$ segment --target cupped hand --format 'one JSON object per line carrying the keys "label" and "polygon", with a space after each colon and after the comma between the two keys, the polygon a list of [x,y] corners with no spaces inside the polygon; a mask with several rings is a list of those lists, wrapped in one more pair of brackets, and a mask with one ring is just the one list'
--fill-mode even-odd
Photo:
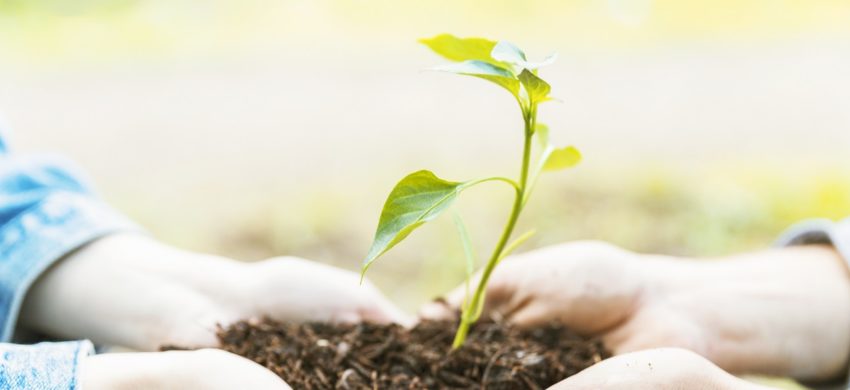
{"label": "cupped hand", "polygon": [[241,389],[274,390],[286,390],[291,389],[286,383],[270,371],[250,360],[224,351],[212,349],[204,349],[195,351],[179,351],[136,353],[111,353],[92,356],[82,359],[79,371],[80,388],[88,390],[143,389],[173,390],[194,389],[220,390]]}
{"label": "cupped hand", "polygon": [[[581,242],[555,246],[523,254],[506,260],[495,269],[489,282],[483,316],[494,316],[528,327],[556,320],[583,334],[600,337],[615,354],[662,347],[677,347],[694,351],[732,373],[755,373],[789,376],[805,380],[830,380],[845,374],[850,350],[850,280],[844,263],[832,248],[820,246],[786,248],[719,259],[693,260],[634,254],[604,243]],[[421,316],[429,318],[451,316],[463,302],[465,289],[460,287],[447,295],[444,303],[433,303],[422,307]]]}
{"label": "cupped hand", "polygon": [[219,345],[215,333],[218,325],[225,326],[239,320],[267,317],[285,321],[361,321],[406,323],[411,321],[367,280],[361,285],[356,273],[293,257],[276,258],[254,263],[244,263],[220,257],[179,250],[140,235],[123,234],[103,238],[70,255],[61,261],[34,284],[27,296],[21,312],[21,324],[26,328],[56,337],[91,340],[98,344],[123,346],[141,350],[156,350],[163,345],[190,347],[211,347]]}
{"label": "cupped hand", "polygon": [[669,348],[662,348],[628,353],[607,359],[551,387],[550,390],[618,390],[622,389],[639,390],[663,390],[686,389],[717,390],[767,390],[767,388],[738,378],[724,371],[703,357],[685,349]]}
{"label": "cupped hand", "polygon": [[[554,321],[562,323],[583,334],[607,334],[623,324],[635,314],[647,289],[647,276],[638,263],[639,259],[637,255],[606,244],[591,242],[583,242],[549,247],[510,258],[499,264],[491,275],[487,288],[483,317],[491,316],[505,319],[523,327],[530,327]],[[443,301],[436,301],[422,307],[420,315],[425,318],[442,318],[453,314],[465,299],[466,286],[461,286],[446,295]],[[480,275],[473,278],[473,285],[477,285]]]}

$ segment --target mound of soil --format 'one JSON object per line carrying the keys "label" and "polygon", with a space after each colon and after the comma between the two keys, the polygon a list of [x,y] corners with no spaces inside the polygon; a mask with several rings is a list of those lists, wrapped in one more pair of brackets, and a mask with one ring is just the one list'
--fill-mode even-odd
{"label": "mound of soil", "polygon": [[456,350],[450,349],[457,324],[449,322],[423,322],[409,330],[396,325],[307,323],[298,324],[267,321],[244,321],[219,330],[218,336],[225,350],[244,356],[266,367],[284,379],[295,389],[540,389],[545,388],[609,356],[599,340],[584,339],[562,326],[554,325],[523,331],[498,323],[480,323],[473,326],[464,346]]}

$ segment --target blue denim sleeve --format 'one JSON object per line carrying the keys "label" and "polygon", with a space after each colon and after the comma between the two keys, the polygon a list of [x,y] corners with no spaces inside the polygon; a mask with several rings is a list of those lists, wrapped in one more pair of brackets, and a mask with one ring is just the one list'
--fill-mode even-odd
{"label": "blue denim sleeve", "polygon": [[[0,342],[10,341],[14,334],[19,311],[25,295],[33,282],[54,263],[68,253],[93,240],[113,232],[131,230],[137,230],[136,226],[96,198],[80,174],[69,162],[56,158],[14,155],[10,153],[0,123]],[[77,384],[77,365],[81,357],[93,353],[93,347],[87,340],[29,345],[21,345],[0,343],[0,389],[75,389]]]}
{"label": "blue denim sleeve", "polygon": [[95,239],[116,231],[135,230],[135,226],[124,217],[96,198],[76,170],[68,162],[56,158],[16,156],[7,152],[0,155],[0,322],[0,342],[11,341],[22,301],[30,286],[40,274],[64,255]]}
{"label": "blue denim sleeve", "polygon": [[94,349],[90,341],[71,341],[67,342],[43,343],[32,345],[21,345],[0,343],[0,389],[55,390],[73,390],[79,388],[78,367],[81,359],[94,353]]}

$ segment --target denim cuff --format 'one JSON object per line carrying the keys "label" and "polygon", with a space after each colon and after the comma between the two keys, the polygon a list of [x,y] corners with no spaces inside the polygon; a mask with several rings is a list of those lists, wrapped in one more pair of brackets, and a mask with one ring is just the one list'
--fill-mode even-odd
{"label": "denim cuff", "polygon": [[777,241],[777,246],[812,245],[817,244],[832,245],[841,256],[850,267],[850,218],[837,223],[826,219],[818,219],[801,222],[793,226],[783,233]]}
{"label": "denim cuff", "polygon": [[0,388],[14,390],[20,389],[35,390],[71,390],[78,389],[79,381],[79,372],[78,368],[82,358],[94,354],[94,348],[90,341],[47,342],[31,345],[24,345],[0,343]]}
{"label": "denim cuff", "polygon": [[43,199],[0,227],[0,258],[4,259],[0,264],[0,318],[6,319],[0,330],[0,341],[7,342],[13,338],[19,311],[24,298],[32,283],[53,264],[67,254],[83,245],[103,236],[120,231],[138,231],[138,227],[122,215],[96,199],[79,193],[67,191],[57,191]]}

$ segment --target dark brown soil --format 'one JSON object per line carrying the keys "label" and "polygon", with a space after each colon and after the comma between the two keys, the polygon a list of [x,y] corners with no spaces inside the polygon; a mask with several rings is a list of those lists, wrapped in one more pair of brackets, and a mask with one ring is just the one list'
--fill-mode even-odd
{"label": "dark brown soil", "polygon": [[536,389],[545,388],[609,356],[599,340],[587,340],[561,326],[554,325],[523,331],[495,323],[480,323],[473,327],[464,346],[457,350],[450,349],[456,324],[447,322],[423,322],[409,331],[397,325],[355,324],[346,325],[322,323],[294,324],[265,320],[254,322],[243,321],[220,330],[218,335],[225,350],[247,357],[275,372],[295,389]]}

